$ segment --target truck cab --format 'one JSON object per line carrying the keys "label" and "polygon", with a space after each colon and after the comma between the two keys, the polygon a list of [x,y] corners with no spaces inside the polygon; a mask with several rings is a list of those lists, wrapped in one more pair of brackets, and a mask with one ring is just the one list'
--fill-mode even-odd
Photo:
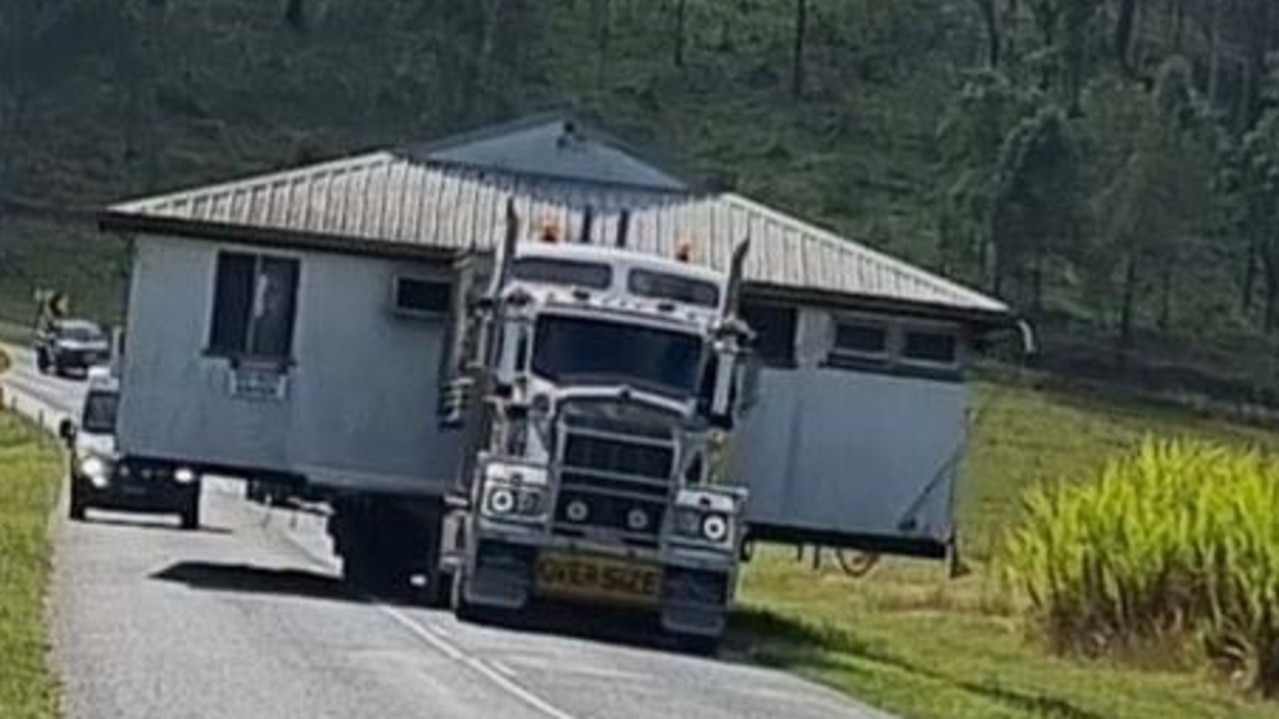
{"label": "truck cab", "polygon": [[89,387],[77,421],[66,419],[59,425],[59,433],[69,448],[69,517],[75,521],[84,521],[88,508],[97,508],[178,514],[183,528],[194,529],[199,527],[200,478],[192,469],[136,461],[121,455],[116,445],[116,420],[120,397],[118,381],[99,368],[89,372]]}
{"label": "truck cab", "polygon": [[747,398],[746,328],[734,318],[729,276],[686,261],[596,246],[520,242],[492,280],[489,309],[472,315],[463,363],[483,368],[474,387],[483,407],[464,446],[474,446],[473,465],[460,476],[470,479],[464,560],[454,583],[454,607],[462,613],[484,609],[519,610],[537,598],[642,608],[656,614],[664,630],[687,642],[712,646],[723,634],[736,583],[745,491],[723,474],[731,429]]}

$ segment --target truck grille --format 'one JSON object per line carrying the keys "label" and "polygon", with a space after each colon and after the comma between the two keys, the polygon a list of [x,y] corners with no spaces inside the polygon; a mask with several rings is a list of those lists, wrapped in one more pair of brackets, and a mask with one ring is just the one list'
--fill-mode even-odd
{"label": "truck grille", "polygon": [[554,525],[556,533],[573,536],[583,536],[602,531],[627,543],[653,547],[657,542],[669,496],[675,460],[675,445],[669,433],[663,438],[654,437],[651,432],[618,434],[570,424],[566,426],[560,469],[560,487],[556,504]]}

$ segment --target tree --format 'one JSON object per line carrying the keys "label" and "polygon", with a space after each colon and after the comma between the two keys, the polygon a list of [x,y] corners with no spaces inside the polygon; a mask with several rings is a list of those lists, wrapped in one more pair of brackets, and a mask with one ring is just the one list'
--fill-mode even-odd
{"label": "tree", "polygon": [[1099,0],[1060,0],[1063,4],[1062,17],[1064,46],[1061,51],[1063,68],[1066,76],[1066,101],[1069,114],[1073,117],[1081,114],[1080,100],[1089,71],[1091,63],[1090,43],[1091,31]]}
{"label": "tree", "polygon": [[981,16],[986,35],[987,47],[987,64],[990,69],[996,69],[1000,66],[1002,47],[1002,36],[999,15],[996,0],[973,0]]}
{"label": "tree", "polygon": [[1130,60],[1130,55],[1139,0],[1119,0],[1119,7],[1116,17],[1114,44],[1115,59],[1119,68],[1126,74],[1131,75],[1133,71]]}
{"label": "tree", "polygon": [[1066,117],[1056,106],[1049,106],[1037,114],[1021,121],[1004,141],[996,168],[989,216],[991,245],[993,254],[990,271],[990,288],[996,294],[1001,294],[1009,277],[1029,274],[1030,302],[1037,311],[1042,309],[1044,264],[1050,255],[1066,253],[1075,238],[1081,199],[1079,151]]}
{"label": "tree", "polygon": [[989,214],[998,161],[1005,138],[1022,119],[1033,113],[1038,101],[1036,95],[1017,86],[1003,72],[982,70],[972,75],[964,84],[955,101],[943,116],[936,133],[937,145],[941,152],[940,173],[945,179],[937,205],[940,209],[939,223],[942,263],[953,271],[971,268],[977,277],[986,271],[991,244]]}
{"label": "tree", "polygon": [[805,77],[805,47],[808,19],[808,0],[795,0],[795,13],[793,43],[792,72],[791,88],[793,97],[797,99],[801,98],[803,94]]}
{"label": "tree", "polygon": [[1161,65],[1153,94],[1141,98],[1133,142],[1119,171],[1098,197],[1098,213],[1105,247],[1095,254],[1093,271],[1107,274],[1120,268],[1117,342],[1121,364],[1131,344],[1144,287],[1156,286],[1160,299],[1158,313],[1160,328],[1168,330],[1172,325],[1173,276],[1204,227],[1213,176],[1213,146],[1208,136],[1205,116],[1193,84],[1188,64],[1178,57]]}
{"label": "tree", "polygon": [[302,31],[306,29],[306,13],[304,0],[287,0],[283,14],[283,18],[286,24],[295,30]]}
{"label": "tree", "polygon": [[684,66],[685,58],[684,59],[687,7],[687,0],[676,0],[675,18],[674,25],[673,56],[673,62],[676,68],[681,68]]}

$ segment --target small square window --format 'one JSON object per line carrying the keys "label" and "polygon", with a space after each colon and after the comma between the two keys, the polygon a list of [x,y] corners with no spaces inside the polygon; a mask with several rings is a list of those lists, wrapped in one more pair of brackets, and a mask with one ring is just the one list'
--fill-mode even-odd
{"label": "small square window", "polygon": [[397,311],[412,314],[431,315],[446,314],[449,310],[452,297],[452,286],[448,282],[426,279],[400,276],[396,278],[394,290],[394,306]]}
{"label": "small square window", "polygon": [[888,332],[886,327],[871,324],[848,322],[839,322],[836,326],[836,333],[834,347],[834,351],[865,355],[882,355],[888,352]]}
{"label": "small square window", "polygon": [[957,361],[958,341],[954,333],[941,331],[906,330],[902,355],[904,359],[951,365]]}

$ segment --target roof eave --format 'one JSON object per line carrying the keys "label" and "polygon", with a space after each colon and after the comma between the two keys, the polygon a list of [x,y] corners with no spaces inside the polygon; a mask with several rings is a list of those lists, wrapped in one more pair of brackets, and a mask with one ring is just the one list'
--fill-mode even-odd
{"label": "roof eave", "polygon": [[456,257],[460,251],[412,243],[390,243],[380,240],[357,236],[225,223],[124,212],[109,208],[98,213],[97,222],[100,231],[105,232],[162,235],[284,249],[324,251],[338,254],[445,261]]}
{"label": "roof eave", "polygon": [[944,319],[957,321],[975,327],[980,332],[1003,330],[1015,327],[1021,318],[1009,308],[984,308],[911,300],[873,295],[847,293],[811,288],[799,288],[759,282],[746,282],[746,291],[763,299],[781,300],[856,311],[872,311],[930,319]]}

